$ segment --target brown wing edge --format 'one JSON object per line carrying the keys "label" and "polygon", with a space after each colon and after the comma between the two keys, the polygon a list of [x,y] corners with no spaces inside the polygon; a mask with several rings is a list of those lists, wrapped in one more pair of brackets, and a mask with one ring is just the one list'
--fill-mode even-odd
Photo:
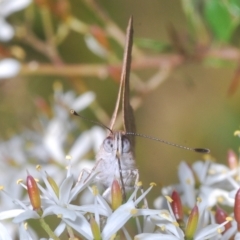
{"label": "brown wing edge", "polygon": [[[131,60],[132,49],[133,41],[133,18],[131,17],[128,24],[127,31],[126,41],[124,55],[123,67],[122,69],[121,82],[123,82],[123,88],[122,86],[123,92],[122,104],[123,110],[123,116],[124,128],[125,132],[136,132],[135,121],[133,110],[130,104],[130,89],[129,84],[130,80]],[[133,150],[134,152],[135,140],[133,135],[129,136]]]}
{"label": "brown wing edge", "polygon": [[[109,127],[112,131],[114,126],[116,120],[119,108],[120,102],[122,95],[122,91],[124,83],[125,77],[123,77],[124,73],[125,65],[125,61],[123,61],[123,65],[122,68],[120,84],[118,94],[116,103],[115,107],[110,123]],[[127,42],[126,40],[124,51],[124,60],[125,58],[127,46]],[[132,18],[130,18],[127,29],[127,34],[128,36],[129,26],[130,22]]]}

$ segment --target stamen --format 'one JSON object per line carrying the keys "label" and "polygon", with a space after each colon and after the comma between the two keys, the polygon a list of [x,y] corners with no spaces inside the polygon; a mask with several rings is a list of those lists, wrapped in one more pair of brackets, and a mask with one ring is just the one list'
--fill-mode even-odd
{"label": "stamen", "polygon": [[18,184],[21,184],[23,181],[23,179],[19,179],[15,182]]}

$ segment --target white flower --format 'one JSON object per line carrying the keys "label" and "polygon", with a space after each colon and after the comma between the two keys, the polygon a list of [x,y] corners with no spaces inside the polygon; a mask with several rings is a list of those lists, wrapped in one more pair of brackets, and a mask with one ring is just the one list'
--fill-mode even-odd
{"label": "white flower", "polygon": [[[7,59],[0,60],[0,79],[12,78],[13,77],[17,75],[20,70],[20,63],[16,60],[9,58],[5,58]],[[1,36],[1,30],[2,32],[1,26],[1,22],[0,23],[0,29],[1,29],[0,34]],[[0,22],[1,20],[1,18],[0,17]],[[8,1],[10,0],[6,0]],[[1,5],[0,7],[1,9]]]}
{"label": "white flower", "polygon": [[[77,111],[82,110],[90,105],[96,96],[91,92],[78,96],[77,96],[72,92],[65,93],[55,89],[55,93],[53,107],[53,118],[49,118],[46,114],[40,112],[40,117],[39,118],[42,124],[42,128],[44,133],[26,129],[23,133],[14,136],[7,141],[0,140],[0,168],[1,180],[0,185],[4,185],[7,191],[11,191],[11,194],[14,199],[20,199],[23,195],[23,189],[16,184],[16,181],[26,175],[26,169],[33,172],[37,164],[41,164],[43,169],[45,170],[58,182],[63,179],[64,169],[66,163],[65,157],[66,153],[70,153],[72,156],[72,164],[74,164],[74,175],[79,175],[80,171],[84,168],[92,169],[94,162],[83,158],[88,151],[92,151],[92,149],[96,152],[101,143],[102,140],[105,136],[105,132],[102,128],[93,126],[90,130],[80,133],[75,143],[70,145],[68,142],[69,138],[73,132],[75,133],[78,127],[73,120],[70,119],[69,109],[74,107]],[[12,201],[9,201],[8,197],[1,195],[0,198],[1,201],[0,210],[6,210],[15,207]],[[49,137],[49,134],[54,144],[47,145],[45,139]],[[71,194],[76,196],[81,189],[73,188],[77,192],[72,192]],[[12,236],[15,231],[11,222],[9,222],[10,226],[13,230],[10,231]],[[51,130],[51,127],[56,123],[61,127],[53,128],[55,131]],[[44,207],[48,206],[49,200],[44,199]],[[26,220],[31,216],[25,214]],[[54,159],[54,156],[59,156],[59,159]],[[54,149],[55,143],[59,148]],[[37,173],[35,177],[39,178],[39,173]],[[60,133],[64,133],[59,135],[57,129],[59,129]],[[28,161],[31,160],[31,165]],[[56,203],[51,202],[56,206]],[[60,231],[59,228],[55,231]]]}
{"label": "white flower", "polygon": [[0,35],[0,41],[7,41],[11,40],[14,35],[14,30],[12,26],[5,20],[8,16],[15,12],[23,9],[27,7],[31,2],[31,0],[1,0],[0,3],[0,30],[1,28]]}
{"label": "white flower", "polygon": [[[0,221],[1,221],[14,218],[13,221],[14,222],[20,223],[18,226],[19,235],[19,239],[22,240],[31,240],[36,239],[36,235],[32,230],[31,228],[26,229],[24,226],[24,221],[27,219],[35,218],[36,219],[40,218],[40,216],[28,206],[27,206],[21,201],[17,199],[12,198],[9,194],[2,189],[1,191],[5,193],[14,203],[18,208],[0,212]],[[0,222],[0,240],[12,239],[11,235],[16,235],[16,229],[11,226],[9,227],[11,227],[10,231],[8,231]]]}
{"label": "white flower", "polygon": [[98,41],[97,41],[95,37],[89,34],[88,34],[84,36],[85,41],[87,46],[92,52],[100,57],[105,58],[106,58],[106,57],[108,53],[106,49],[102,47]]}
{"label": "white flower", "polygon": [[[211,161],[208,160],[204,161],[198,161],[193,163],[191,167],[185,162],[181,162],[179,168],[178,172],[180,183],[171,186],[165,187],[161,190],[163,195],[171,195],[173,190],[175,190],[181,195],[182,203],[190,208],[194,206],[197,197],[204,200],[206,204],[206,207],[212,207],[220,201],[224,205],[233,206],[234,202],[234,198],[235,194],[239,187],[239,184],[236,178],[238,174],[239,168],[231,169],[222,164],[215,163]],[[160,197],[155,200],[155,205],[157,208],[161,208],[164,202],[162,197]]]}

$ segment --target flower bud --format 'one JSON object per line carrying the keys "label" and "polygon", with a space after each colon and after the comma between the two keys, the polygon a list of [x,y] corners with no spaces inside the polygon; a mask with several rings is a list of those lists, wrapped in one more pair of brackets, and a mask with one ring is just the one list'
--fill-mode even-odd
{"label": "flower bud", "polygon": [[93,235],[94,240],[101,240],[101,233],[98,225],[94,218],[91,216],[90,220],[90,224]]}
{"label": "flower bud", "polygon": [[54,180],[54,179],[47,175],[47,179],[52,188],[55,193],[58,198],[59,196],[59,190],[58,186]]}
{"label": "flower bud", "polygon": [[31,204],[34,210],[40,210],[41,208],[41,202],[39,190],[37,184],[35,180],[32,176],[28,174],[27,179],[27,189]]}
{"label": "flower bud", "polygon": [[234,151],[230,149],[229,151],[228,149],[227,158],[228,165],[230,169],[236,169],[238,165],[238,160],[237,156]]}
{"label": "flower bud", "polygon": [[240,189],[239,189],[236,194],[235,196],[234,211],[234,217],[237,223],[238,229],[239,232],[240,230]]}
{"label": "flower bud", "polygon": [[109,42],[105,31],[99,27],[95,25],[90,27],[90,31],[95,38],[104,48],[109,50],[110,46],[109,48]]}
{"label": "flower bud", "polygon": [[184,229],[184,224],[185,226],[183,219],[184,218],[183,209],[180,196],[179,196],[178,192],[177,192],[174,190],[171,197],[173,201],[171,202],[171,206],[176,219],[182,229],[183,227]]}
{"label": "flower bud", "polygon": [[[226,212],[218,206],[217,205],[216,210],[215,219],[218,224],[220,224],[226,221],[226,219],[228,216]],[[225,230],[221,233],[223,234],[230,228],[231,228],[232,225],[231,222],[227,222],[229,223],[226,223],[224,227],[225,227]]]}
{"label": "flower bud", "polygon": [[122,196],[122,192],[119,184],[117,180],[115,179],[112,184],[111,189],[112,206],[112,209],[115,210],[121,205],[123,200]]}
{"label": "flower bud", "polygon": [[197,205],[195,205],[190,214],[188,220],[185,233],[186,239],[187,240],[192,240],[196,231],[198,223],[199,215],[199,213]]}

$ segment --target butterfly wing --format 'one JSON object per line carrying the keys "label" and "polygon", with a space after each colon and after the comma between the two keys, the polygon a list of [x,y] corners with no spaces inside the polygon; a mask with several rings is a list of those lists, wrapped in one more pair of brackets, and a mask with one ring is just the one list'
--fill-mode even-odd
{"label": "butterfly wing", "polygon": [[[132,17],[131,17],[128,24],[126,42],[125,47],[123,64],[122,71],[121,80],[123,92],[122,95],[122,100],[123,116],[124,128],[125,132],[136,132],[135,121],[133,110],[130,104],[130,99],[129,84],[130,78],[131,60],[131,56],[133,40],[133,22]],[[134,140],[134,136],[129,136],[131,143],[132,148],[134,148],[135,141]]]}
{"label": "butterfly wing", "polygon": [[[109,128],[112,129],[116,120],[120,103],[122,97],[122,107],[123,117],[124,131],[127,132],[136,132],[135,125],[135,121],[134,117],[133,110],[130,104],[129,87],[129,82],[131,63],[131,56],[133,40],[133,22],[132,17],[131,17],[128,24],[127,31],[125,47],[124,52],[123,64],[122,69],[121,78],[118,95],[113,115],[112,116]],[[131,143],[131,145],[134,149],[134,138],[133,136],[129,136]]]}

